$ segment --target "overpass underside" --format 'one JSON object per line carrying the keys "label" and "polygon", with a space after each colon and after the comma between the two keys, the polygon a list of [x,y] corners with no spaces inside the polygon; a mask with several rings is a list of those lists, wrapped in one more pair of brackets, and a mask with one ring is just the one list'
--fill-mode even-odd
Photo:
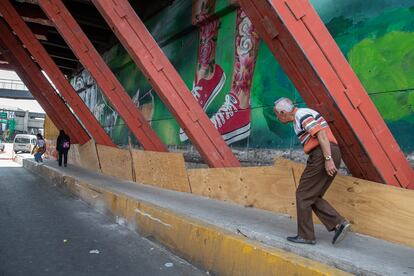
{"label": "overpass underside", "polygon": [[17,99],[33,100],[34,98],[32,94],[28,91],[26,90],[22,90],[8,89],[0,88],[0,98]]}

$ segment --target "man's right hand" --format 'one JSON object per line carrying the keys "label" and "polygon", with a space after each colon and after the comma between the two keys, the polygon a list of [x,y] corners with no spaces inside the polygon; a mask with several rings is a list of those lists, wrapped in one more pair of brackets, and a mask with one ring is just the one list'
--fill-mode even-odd
{"label": "man's right hand", "polygon": [[335,165],[333,159],[332,159],[325,161],[325,169],[328,175],[331,176],[331,177],[335,175],[338,170]]}

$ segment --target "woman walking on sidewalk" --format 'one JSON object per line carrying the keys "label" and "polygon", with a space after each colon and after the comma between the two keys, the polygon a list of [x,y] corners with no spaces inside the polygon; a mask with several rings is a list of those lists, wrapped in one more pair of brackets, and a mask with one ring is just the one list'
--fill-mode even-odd
{"label": "woman walking on sidewalk", "polygon": [[70,137],[62,130],[60,130],[60,133],[57,139],[56,148],[56,149],[58,152],[58,160],[59,166],[62,166],[62,156],[64,160],[64,167],[67,167],[67,158],[68,152],[70,148]]}

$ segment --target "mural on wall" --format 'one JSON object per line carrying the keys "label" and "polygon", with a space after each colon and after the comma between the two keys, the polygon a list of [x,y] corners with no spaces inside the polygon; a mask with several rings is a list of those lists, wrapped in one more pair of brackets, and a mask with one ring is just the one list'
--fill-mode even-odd
{"label": "mural on wall", "polygon": [[[189,95],[195,97],[225,141],[232,146],[242,148],[269,148],[278,149],[295,148],[300,146],[290,127],[279,123],[272,112],[273,103],[278,97],[285,96],[292,98],[298,106],[305,106],[302,99],[277,62],[266,45],[258,37],[250,21],[241,10],[231,5],[232,0],[175,0],[173,4],[146,22],[147,27],[177,70],[191,91]],[[360,79],[403,150],[407,153],[414,152],[414,141],[412,132],[414,120],[414,0],[377,0],[374,4],[369,1],[350,0],[346,1],[322,0],[310,0]],[[105,54],[106,61],[163,142],[169,145],[192,145],[176,121],[122,47],[116,46]],[[87,72],[83,72],[72,81],[82,98],[117,144],[137,143],[121,119],[113,109]]]}
{"label": "mural on wall", "polygon": [[116,111],[112,108],[100,91],[95,81],[92,77],[88,71],[85,70],[75,78],[74,87],[82,99],[89,108],[98,121],[104,122],[103,126],[106,132],[110,135],[112,135],[112,131],[115,125],[118,115]]}
{"label": "mural on wall", "polygon": [[[256,60],[259,42],[259,38],[250,20],[242,10],[238,9],[237,14],[235,27],[236,31],[235,42],[235,59],[233,69],[233,75],[230,90],[225,96],[224,102],[215,112],[210,119],[228,145],[244,139],[250,136],[251,122],[251,116],[250,95],[254,69]],[[222,90],[226,79],[226,75],[221,66],[216,60],[217,37],[219,31],[220,19],[210,19],[214,8],[214,1],[201,0],[199,1],[193,1],[193,6],[193,24],[197,24],[200,28],[198,57],[195,78],[191,92],[203,109],[206,111],[214,99]],[[181,128],[180,131],[180,139],[182,142],[188,140],[188,138]]]}

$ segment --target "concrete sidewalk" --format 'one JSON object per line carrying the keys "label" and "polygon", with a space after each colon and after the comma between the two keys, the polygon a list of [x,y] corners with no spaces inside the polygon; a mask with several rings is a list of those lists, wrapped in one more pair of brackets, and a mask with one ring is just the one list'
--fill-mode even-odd
{"label": "concrete sidewalk", "polygon": [[52,178],[59,174],[74,178],[80,183],[87,183],[99,189],[126,196],[141,202],[146,202],[177,214],[200,221],[248,239],[253,243],[258,243],[266,247],[282,249],[341,270],[358,275],[414,275],[414,248],[405,247],[380,240],[370,237],[352,233],[340,244],[336,247],[331,245],[332,233],[327,232],[322,226],[316,224],[316,233],[318,241],[316,246],[292,244],[286,241],[286,236],[296,234],[296,221],[284,216],[261,210],[255,209],[184,193],[170,191],[131,182],[123,181],[77,167],[59,168],[55,161],[46,162],[45,165],[33,166],[33,162],[24,159],[25,167],[42,174],[46,177]]}

